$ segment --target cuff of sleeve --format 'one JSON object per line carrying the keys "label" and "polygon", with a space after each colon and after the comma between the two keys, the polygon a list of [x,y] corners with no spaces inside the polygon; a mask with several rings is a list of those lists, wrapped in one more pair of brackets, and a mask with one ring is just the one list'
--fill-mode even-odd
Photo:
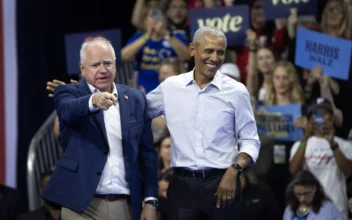
{"label": "cuff of sleeve", "polygon": [[99,108],[95,108],[92,103],[92,98],[94,94],[92,94],[89,100],[89,108],[90,112],[95,112],[99,110]]}
{"label": "cuff of sleeve", "polygon": [[241,146],[238,154],[241,153],[245,153],[249,155],[252,159],[252,164],[251,162],[250,166],[255,164],[257,159],[259,155],[260,143],[247,143],[244,141]]}
{"label": "cuff of sleeve", "polygon": [[159,200],[157,198],[153,197],[146,197],[144,200],[144,202],[151,200]]}

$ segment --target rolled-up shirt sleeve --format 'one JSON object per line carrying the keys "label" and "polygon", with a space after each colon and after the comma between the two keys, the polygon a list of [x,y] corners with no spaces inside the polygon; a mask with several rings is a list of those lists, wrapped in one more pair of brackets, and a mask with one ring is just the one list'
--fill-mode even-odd
{"label": "rolled-up shirt sleeve", "polygon": [[255,163],[258,157],[261,144],[258,136],[256,123],[253,112],[248,91],[245,88],[238,100],[238,105],[236,105],[240,107],[235,109],[235,126],[237,139],[240,143],[240,148],[239,153],[245,153],[249,155],[252,159],[252,165]]}
{"label": "rolled-up shirt sleeve", "polygon": [[149,107],[149,116],[152,120],[153,119],[160,116],[164,114],[164,100],[163,87],[165,83],[166,82],[163,82],[156,88],[147,94],[147,99]]}

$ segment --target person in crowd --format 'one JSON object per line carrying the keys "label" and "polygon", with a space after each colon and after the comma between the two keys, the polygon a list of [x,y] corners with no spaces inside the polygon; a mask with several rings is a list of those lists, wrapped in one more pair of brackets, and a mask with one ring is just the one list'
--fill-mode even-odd
{"label": "person in crowd", "polygon": [[[43,207],[37,209],[31,212],[22,215],[17,218],[17,220],[60,220],[61,218],[61,211],[60,209],[56,209],[48,204],[45,201]],[[48,183],[51,176],[53,172],[53,169],[43,173],[40,178],[39,190],[40,194],[44,191],[45,188]]]}
{"label": "person in crowd", "polygon": [[236,64],[230,63],[225,63],[220,67],[219,71],[223,74],[226,75],[235,80],[239,82],[241,81],[241,77],[240,72]]}
{"label": "person in crowd", "polygon": [[23,201],[21,196],[18,190],[11,187],[10,187],[0,184],[0,216],[2,220],[11,220],[15,219],[19,216],[24,212],[23,207]]}
{"label": "person in crowd", "polygon": [[[188,31],[189,33],[187,21],[188,13],[187,0],[168,0],[164,2],[166,8],[166,12],[168,27],[171,30],[176,30],[180,31],[180,30],[184,31],[185,35],[188,36]],[[160,1],[155,1],[137,0],[134,6],[131,22],[134,27],[141,31],[145,31],[145,28],[143,20],[143,12],[144,8],[148,5],[155,4],[159,4]]]}
{"label": "person in crowd", "polygon": [[264,105],[284,105],[296,103],[300,103],[302,105],[304,102],[303,92],[301,87],[299,83],[298,76],[295,68],[293,64],[287,61],[279,61],[276,65],[271,75],[271,83],[268,84],[267,90],[264,101]]}
{"label": "person in crowd", "polygon": [[167,216],[169,208],[170,208],[169,205],[167,198],[167,192],[170,181],[171,182],[173,175],[173,171],[172,169],[168,169],[159,176],[158,185],[159,186],[158,195],[159,205],[157,209],[159,216],[158,220],[167,220],[168,218]]}
{"label": "person in crowd", "polygon": [[177,58],[183,62],[190,60],[187,45],[187,40],[185,35],[176,31],[171,31],[167,29],[165,12],[162,6],[154,6],[145,9],[145,16],[143,16],[144,25],[146,27],[144,32],[138,32],[129,39],[125,47],[122,48],[121,53],[121,57],[124,62],[136,60],[137,61],[138,77],[138,81],[137,86],[147,93],[157,87],[159,83],[158,76],[158,70],[161,62],[166,59],[172,57]]}
{"label": "person in crowd", "polygon": [[323,188],[319,182],[312,173],[306,170],[303,170],[295,175],[293,179],[288,186],[286,194],[287,200],[287,206],[284,213],[283,220],[344,220],[341,214],[333,202],[330,201],[325,194]]}
{"label": "person in crowd", "polygon": [[[263,104],[264,105],[276,105],[281,106],[298,103],[302,106],[304,103],[303,93],[300,85],[298,79],[297,73],[295,68],[292,63],[285,61],[278,61],[270,75],[270,83],[268,83]],[[291,177],[288,171],[289,167],[289,160],[290,150],[294,142],[284,141],[280,141],[276,140],[274,147],[274,155],[275,153],[275,149],[284,148],[285,153],[283,159],[278,159],[274,156],[272,165],[268,173],[269,177],[268,183],[270,187],[274,193],[279,204],[279,208],[282,213],[284,210],[284,200],[285,202],[284,194],[286,186],[288,182]],[[275,177],[280,176],[280,179]]]}
{"label": "person in crowd", "polygon": [[325,193],[334,203],[346,220],[347,216],[347,205],[346,180],[352,173],[352,143],[336,136],[332,118],[333,114],[333,108],[331,104],[327,99],[319,98],[308,107],[307,116],[308,123],[304,129],[304,135],[301,141],[296,142],[291,149],[290,158],[290,164],[289,169],[292,175],[295,175],[301,169],[308,169],[319,181],[323,188]]}
{"label": "person in crowd", "polygon": [[275,220],[281,220],[281,215],[274,195],[270,189],[266,187],[262,186],[258,184],[254,184],[250,182],[246,174],[249,171],[246,171],[240,176],[242,193],[241,196],[241,218],[239,219],[250,220],[266,219]]}
{"label": "person in crowd", "polygon": [[[87,218],[100,219],[116,219],[116,215],[121,219],[139,219],[152,220],[156,219],[157,193],[157,155],[152,142],[151,120],[148,116],[148,104],[142,92],[114,82],[116,70],[114,49],[109,41],[102,37],[88,38],[82,45],[80,53],[80,63],[81,73],[84,79],[79,83],[58,86],[55,90],[54,101],[59,120],[60,127],[61,145],[64,152],[62,157],[57,161],[55,170],[41,196],[49,204],[61,207],[62,220]],[[144,200],[144,206],[142,210],[142,200]]]}
{"label": "person in crowd", "polygon": [[[195,32],[193,40],[189,47],[191,56],[195,59],[195,69],[187,73],[168,78],[146,96],[150,105],[149,113],[152,118],[164,115],[171,135],[172,146],[171,151],[171,166],[174,172],[174,177],[170,183],[168,190],[168,199],[171,209],[169,215],[169,219],[239,219],[240,189],[241,189],[239,175],[243,169],[257,160],[260,144],[253,112],[248,92],[244,85],[222,74],[219,70],[224,61],[226,46],[226,37],[222,31],[214,27],[206,26],[200,28]],[[238,141],[240,145],[239,150],[236,146]]]}
{"label": "person in crowd", "polygon": [[159,81],[161,83],[167,79],[168,77],[177,75],[183,72],[182,63],[178,61],[179,60],[172,58],[168,58],[170,59],[165,59],[160,65],[158,73]]}
{"label": "person in crowd", "polygon": [[246,85],[252,98],[255,102],[263,103],[265,98],[267,89],[271,84],[271,75],[274,68],[278,59],[278,57],[275,52],[271,47],[263,47],[257,50],[256,42],[257,36],[255,32],[250,29],[247,33],[247,39],[250,51],[248,58],[248,64],[247,68],[248,74],[246,80]]}
{"label": "person in crowd", "polygon": [[[297,12],[292,12],[288,19],[288,32],[290,37],[288,59],[293,63],[295,59],[296,41],[296,31],[298,26],[302,26],[331,36],[350,40],[352,36],[349,21],[348,5],[342,0],[329,0],[324,7],[320,24],[304,24],[298,19]],[[348,100],[349,96],[352,92],[352,80],[342,80],[329,78],[328,83],[329,87],[319,88],[319,83],[315,83],[315,87],[312,89],[308,87],[308,94],[312,99],[323,96],[323,93],[319,94],[322,89],[325,89],[325,94],[329,89],[333,94],[333,100],[329,99],[329,97],[324,97],[330,100],[337,108],[341,110],[343,117],[343,122],[341,126],[338,126],[340,122],[336,121],[337,128],[336,129],[337,134],[342,137],[347,138],[351,129],[352,119],[352,115],[348,113],[352,112],[352,105],[346,105],[346,100]],[[335,116],[335,120],[341,120],[341,117]],[[303,88],[306,88],[306,84],[302,84]]]}
{"label": "person in crowd", "polygon": [[250,3],[250,14],[251,26],[250,30],[254,32],[257,37],[254,45],[238,46],[230,48],[234,49],[236,53],[235,60],[233,62],[237,64],[241,72],[242,83],[246,83],[247,74],[247,67],[249,60],[250,53],[255,53],[259,48],[264,47],[271,47],[279,57],[286,50],[288,43],[288,39],[286,27],[286,21],[283,19],[279,19],[273,22],[266,21],[263,4],[264,0],[255,0]]}
{"label": "person in crowd", "polygon": [[171,161],[171,138],[169,137],[165,137],[161,142],[158,150],[159,156],[158,168],[161,174],[162,173],[166,171],[169,170]]}

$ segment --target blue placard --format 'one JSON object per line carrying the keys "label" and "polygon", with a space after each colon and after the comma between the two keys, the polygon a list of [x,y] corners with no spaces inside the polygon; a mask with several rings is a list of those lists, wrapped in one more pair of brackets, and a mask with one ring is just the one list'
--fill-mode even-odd
{"label": "blue placard", "polygon": [[116,55],[116,61],[120,60],[121,40],[121,34],[120,29],[108,29],[110,30],[105,30],[89,32],[69,34],[65,36],[66,63],[67,69],[67,73],[70,75],[76,75],[80,74],[79,61],[80,63],[80,50],[81,46],[85,39],[91,37],[100,36],[104,37],[109,40],[114,48]]}
{"label": "blue placard", "polygon": [[227,45],[244,45],[246,42],[246,31],[250,28],[249,21],[249,9],[247,5],[240,5],[233,7],[221,7],[198,9],[191,9],[189,13],[190,24],[191,36],[193,36],[197,29],[203,26],[210,26],[217,27],[225,33],[227,40]]}
{"label": "blue placard", "polygon": [[348,80],[349,74],[350,65],[351,57],[352,41],[334,37],[324,34],[308,30],[304,28],[299,27],[297,31],[296,42],[296,47],[295,64],[303,68],[311,70],[315,66],[321,66],[323,70],[323,74],[325,74],[339,79]]}
{"label": "blue placard", "polygon": [[300,140],[303,136],[303,132],[301,129],[294,127],[294,121],[297,117],[301,116],[301,109],[300,104],[296,103],[298,104],[294,104],[275,106],[260,106],[256,112],[256,118],[258,133],[272,137],[278,141],[288,142],[292,142]]}
{"label": "blue placard", "polygon": [[296,10],[298,15],[300,16],[305,15],[310,15],[315,16],[317,12],[317,0],[264,0],[264,4],[265,16],[267,20],[272,20],[280,18],[288,18],[288,17],[291,13],[292,9]]}

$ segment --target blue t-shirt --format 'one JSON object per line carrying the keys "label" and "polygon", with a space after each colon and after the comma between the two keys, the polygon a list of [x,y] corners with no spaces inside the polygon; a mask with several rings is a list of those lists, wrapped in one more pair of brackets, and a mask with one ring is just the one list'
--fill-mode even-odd
{"label": "blue t-shirt", "polygon": [[[176,54],[167,38],[157,41],[148,40],[138,53],[135,58],[137,63],[138,77],[138,85],[143,86],[147,93],[154,89],[159,85],[158,72],[159,66],[161,62],[167,58],[173,57],[177,58]],[[188,44],[186,37],[182,32],[174,32],[174,37],[175,37],[186,45]],[[128,40],[127,45],[132,43],[143,35],[145,33],[137,32]]]}

